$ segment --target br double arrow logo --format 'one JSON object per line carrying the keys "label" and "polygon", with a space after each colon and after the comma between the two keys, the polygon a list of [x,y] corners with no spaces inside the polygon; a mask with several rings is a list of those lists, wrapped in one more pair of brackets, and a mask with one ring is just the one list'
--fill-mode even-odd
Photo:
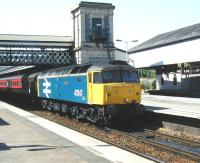
{"label": "br double arrow logo", "polygon": [[48,88],[51,87],[51,83],[49,82],[48,81],[45,77],[44,80],[46,82],[43,83],[43,87],[45,87],[43,90],[43,92],[47,98],[49,98],[49,94],[51,94],[51,90]]}

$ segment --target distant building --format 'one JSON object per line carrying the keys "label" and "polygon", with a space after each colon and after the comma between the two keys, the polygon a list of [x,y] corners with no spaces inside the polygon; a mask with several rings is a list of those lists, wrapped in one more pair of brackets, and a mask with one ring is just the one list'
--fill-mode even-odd
{"label": "distant building", "polygon": [[[114,52],[113,56],[112,54],[114,60],[119,60],[126,61],[128,57],[125,55],[127,55],[125,50],[117,48],[118,47],[113,48],[115,49]],[[128,62],[130,65],[135,67],[134,62],[133,60],[129,58],[128,61]]]}
{"label": "distant building", "polygon": [[165,89],[170,90],[179,90],[196,91],[200,91],[200,31],[200,23],[190,26],[186,27],[169,32],[158,35],[147,41],[129,50],[129,54],[130,58],[134,61],[136,68],[146,68],[144,69],[153,68],[156,70],[157,76],[157,88],[161,90]]}
{"label": "distant building", "polygon": [[118,48],[115,48],[114,53],[114,58],[115,60],[119,60],[126,61],[126,51]]}

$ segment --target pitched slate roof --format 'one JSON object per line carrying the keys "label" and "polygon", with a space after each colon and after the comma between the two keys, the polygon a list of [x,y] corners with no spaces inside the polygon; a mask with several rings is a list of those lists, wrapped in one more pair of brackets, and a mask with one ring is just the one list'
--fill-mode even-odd
{"label": "pitched slate roof", "polygon": [[136,53],[136,52],[148,50],[160,47],[165,46],[182,42],[186,41],[200,38],[200,23],[193,25],[179,29],[169,32],[161,34],[160,34],[145,42],[129,50],[129,53]]}
{"label": "pitched slate roof", "polygon": [[5,40],[14,41],[34,41],[49,42],[47,41],[52,42],[52,41],[55,42],[72,42],[73,40],[72,41],[72,36],[61,36],[45,35],[28,35],[12,34],[0,34],[0,40],[7,41]]}
{"label": "pitched slate roof", "polygon": [[72,46],[73,44],[73,40],[72,36],[60,36],[42,35],[28,35],[10,34],[0,34],[0,46],[48,46],[63,47]]}

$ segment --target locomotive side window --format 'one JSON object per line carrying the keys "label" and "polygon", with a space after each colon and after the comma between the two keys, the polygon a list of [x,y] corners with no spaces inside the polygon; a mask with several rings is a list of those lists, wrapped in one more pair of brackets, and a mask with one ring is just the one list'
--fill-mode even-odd
{"label": "locomotive side window", "polygon": [[98,72],[95,72],[93,76],[93,83],[102,83],[101,76],[102,75]]}

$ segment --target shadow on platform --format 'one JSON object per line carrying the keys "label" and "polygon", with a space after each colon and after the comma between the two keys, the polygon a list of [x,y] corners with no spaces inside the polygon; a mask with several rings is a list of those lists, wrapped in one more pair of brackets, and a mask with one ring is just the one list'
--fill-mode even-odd
{"label": "shadow on platform", "polygon": [[7,125],[11,125],[5,121],[1,118],[0,119],[0,126]]}
{"label": "shadow on platform", "polygon": [[40,145],[21,145],[9,146],[4,143],[0,143],[0,151],[7,150],[9,150],[19,148],[31,148],[26,150],[29,151],[38,151],[49,150],[61,148],[80,148],[80,146],[56,146]]}
{"label": "shadow on platform", "polygon": [[145,105],[144,104],[145,110],[151,111],[158,110],[168,110],[169,108],[162,107],[158,107]]}
{"label": "shadow on platform", "polygon": [[0,143],[0,151],[5,150],[10,150],[10,148],[4,143]]}

